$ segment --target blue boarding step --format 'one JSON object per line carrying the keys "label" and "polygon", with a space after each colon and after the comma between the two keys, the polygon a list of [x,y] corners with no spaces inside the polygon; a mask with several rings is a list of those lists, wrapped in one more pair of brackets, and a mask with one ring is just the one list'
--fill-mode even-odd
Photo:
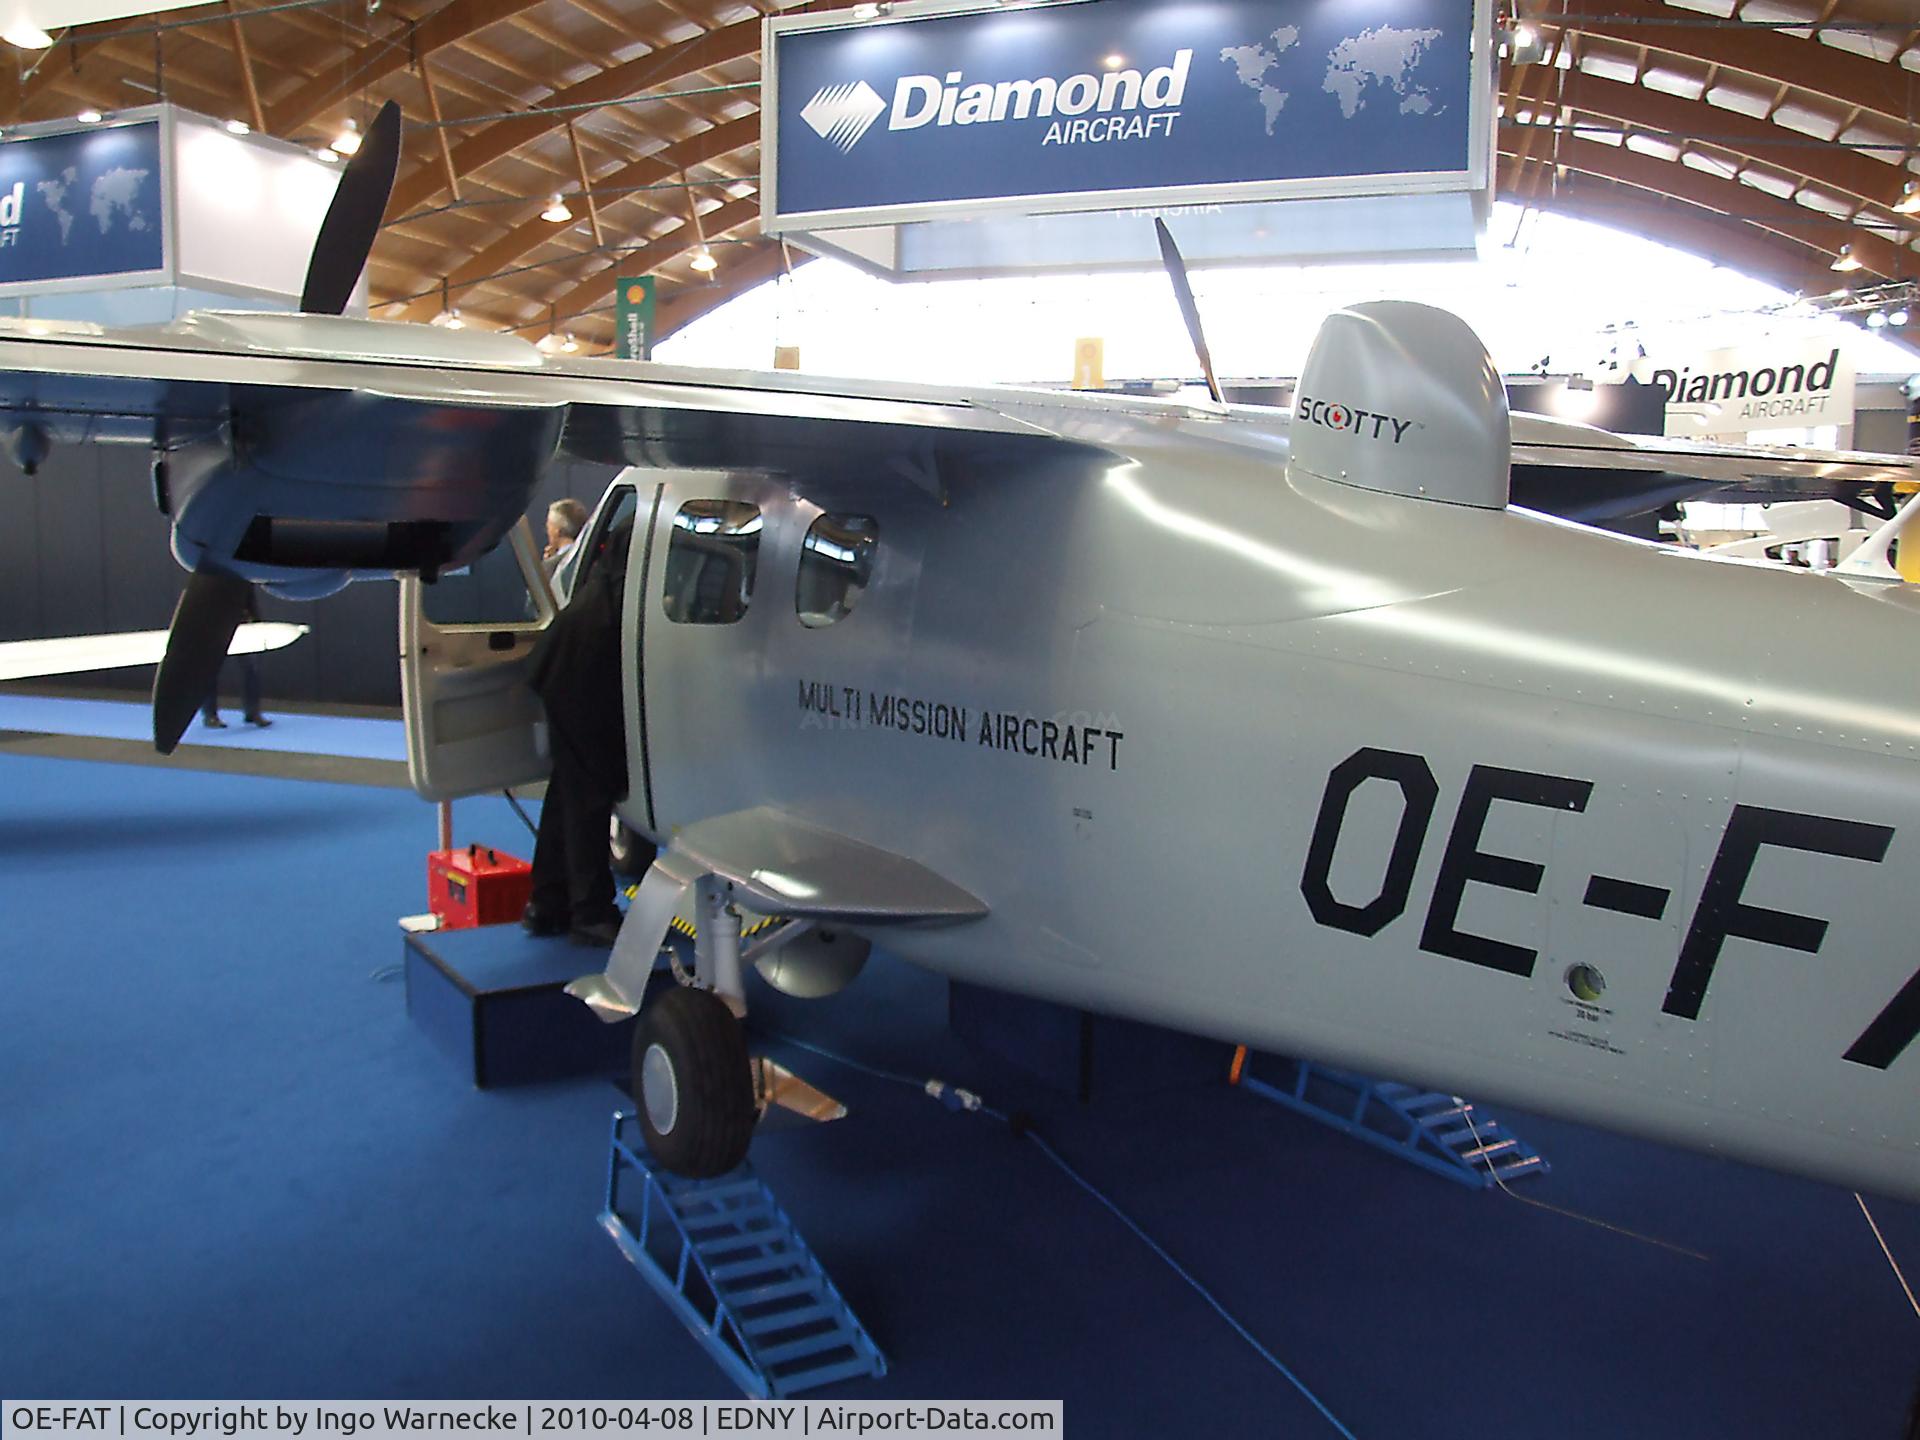
{"label": "blue boarding step", "polygon": [[613,1116],[607,1206],[599,1219],[617,1245],[743,1393],[754,1398],[782,1398],[851,1378],[884,1376],[886,1361],[750,1163],[714,1179],[692,1180],[665,1172],[649,1154],[634,1113],[622,1111]]}
{"label": "blue boarding step", "polygon": [[1547,1173],[1551,1166],[1532,1147],[1470,1101],[1400,1082],[1381,1080],[1299,1059],[1262,1055],[1262,1063],[1292,1068],[1283,1085],[1253,1076],[1250,1057],[1243,1061],[1237,1083],[1243,1088],[1396,1155],[1435,1174],[1476,1189]]}

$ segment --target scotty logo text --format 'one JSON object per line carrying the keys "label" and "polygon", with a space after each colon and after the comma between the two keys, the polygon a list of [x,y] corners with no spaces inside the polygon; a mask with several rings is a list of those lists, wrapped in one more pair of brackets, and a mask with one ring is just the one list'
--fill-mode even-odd
{"label": "scotty logo text", "polygon": [[1400,444],[1405,432],[1413,422],[1378,412],[1374,412],[1337,402],[1331,402],[1302,396],[1298,402],[1295,411],[1297,419],[1338,431],[1344,431],[1375,439],[1388,439],[1394,445]]}

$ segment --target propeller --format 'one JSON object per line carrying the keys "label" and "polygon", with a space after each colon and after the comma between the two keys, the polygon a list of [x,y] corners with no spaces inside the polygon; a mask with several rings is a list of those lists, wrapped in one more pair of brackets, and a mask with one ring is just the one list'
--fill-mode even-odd
{"label": "propeller", "polygon": [[1162,218],[1156,217],[1154,222],[1163,261],[1211,396],[1216,404],[1224,404],[1223,396],[1205,340],[1195,299],[1187,277],[1184,261],[1167,225]]}
{"label": "propeller", "polygon": [[154,744],[161,754],[172,754],[192,720],[214,688],[235,633],[251,607],[251,582],[223,570],[200,568],[191,575],[174,611],[165,652],[156,673],[153,695]]}
{"label": "propeller", "polygon": [[303,313],[342,314],[372,249],[390,197],[400,156],[401,114],[397,101],[387,100],[366,133],[359,149],[349,160],[317,236],[298,307]]}
{"label": "propeller", "polygon": [[[302,313],[336,315],[344,311],[377,237],[397,171],[400,151],[401,115],[397,102],[387,100],[346,166],[316,239],[299,303]],[[215,684],[236,630],[251,609],[251,583],[204,560],[191,576],[175,610],[163,658],[156,672],[152,700],[155,749],[171,755]]]}

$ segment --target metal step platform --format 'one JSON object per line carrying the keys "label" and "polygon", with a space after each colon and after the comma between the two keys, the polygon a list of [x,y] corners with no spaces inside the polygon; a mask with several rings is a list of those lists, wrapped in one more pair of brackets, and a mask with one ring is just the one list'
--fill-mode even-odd
{"label": "metal step platform", "polygon": [[756,1398],[782,1398],[852,1378],[884,1376],[887,1363],[749,1162],[716,1179],[691,1180],[667,1173],[650,1157],[635,1114],[623,1110],[613,1117],[607,1203],[600,1221],[619,1247],[745,1395]]}
{"label": "metal step platform", "polygon": [[1530,1146],[1468,1100],[1398,1082],[1381,1080],[1295,1058],[1259,1055],[1262,1065],[1279,1067],[1286,1083],[1269,1082],[1250,1073],[1252,1058],[1243,1050],[1236,1054],[1231,1079],[1241,1087],[1319,1121],[1460,1184],[1480,1189],[1549,1172],[1549,1163]]}

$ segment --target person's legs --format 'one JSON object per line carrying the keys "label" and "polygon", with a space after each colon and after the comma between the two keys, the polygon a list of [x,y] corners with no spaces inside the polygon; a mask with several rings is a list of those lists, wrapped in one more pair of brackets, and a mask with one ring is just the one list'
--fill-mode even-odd
{"label": "person's legs", "polygon": [[568,929],[571,923],[566,856],[565,800],[560,788],[550,783],[541,808],[532,863],[532,889],[529,903],[522,915],[522,926],[534,934],[558,934]]}
{"label": "person's legs", "polygon": [[[609,843],[612,803],[582,777],[566,776],[571,785],[562,822],[565,833],[566,879],[572,932],[577,938],[610,945],[620,920],[610,862]],[[556,764],[556,778],[566,768]]]}
{"label": "person's legs", "polygon": [[243,712],[247,723],[263,728],[271,723],[263,714],[259,663],[256,656],[249,654],[241,658],[243,682]]}
{"label": "person's legs", "polygon": [[220,672],[216,671],[215,680],[208,693],[202,707],[203,724],[209,728],[225,728],[225,723],[219,715],[219,686]]}

